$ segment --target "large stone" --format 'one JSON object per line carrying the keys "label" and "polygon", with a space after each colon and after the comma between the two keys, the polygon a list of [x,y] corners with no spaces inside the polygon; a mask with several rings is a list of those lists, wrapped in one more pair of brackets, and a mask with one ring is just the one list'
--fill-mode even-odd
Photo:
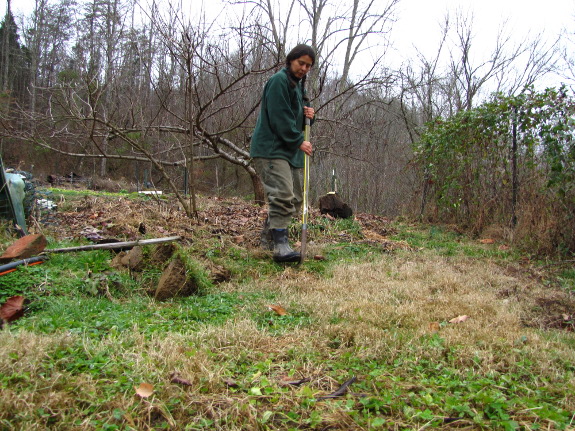
{"label": "large stone", "polygon": [[14,242],[13,244],[9,246],[0,258],[0,261],[4,262],[16,259],[25,259],[37,255],[43,251],[47,245],[47,239],[41,234],[33,234],[31,235],[27,235]]}
{"label": "large stone", "polygon": [[197,292],[198,288],[196,284],[187,277],[185,265],[180,258],[176,257],[171,261],[162,274],[158,283],[154,296],[156,300],[165,300],[174,297],[188,296]]}

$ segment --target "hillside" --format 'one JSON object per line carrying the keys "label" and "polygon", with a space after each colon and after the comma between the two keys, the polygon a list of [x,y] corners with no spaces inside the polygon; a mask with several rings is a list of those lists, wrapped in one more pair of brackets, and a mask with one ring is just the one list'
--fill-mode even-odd
{"label": "hillside", "polygon": [[[199,291],[193,295],[156,302],[152,293],[165,265],[152,261],[153,247],[144,249],[144,267],[133,270],[111,266],[115,253],[106,250],[55,254],[45,264],[26,267],[0,277],[0,301],[19,293],[27,298],[24,317],[6,326],[0,334],[0,429],[113,430],[179,429],[262,430],[306,429],[329,430],[392,429],[573,429],[575,408],[574,274],[572,262],[542,262],[519,253],[495,239],[472,240],[448,228],[393,222],[381,217],[358,213],[354,220],[333,220],[312,212],[309,235],[309,257],[303,265],[277,265],[256,245],[265,210],[239,199],[200,198],[198,221],[186,218],[174,201],[129,195],[54,190],[59,209],[34,228],[47,236],[50,248],[106,239],[128,240],[180,235],[177,254],[186,262],[186,273],[197,281]],[[300,234],[297,222],[291,229],[294,239]]]}

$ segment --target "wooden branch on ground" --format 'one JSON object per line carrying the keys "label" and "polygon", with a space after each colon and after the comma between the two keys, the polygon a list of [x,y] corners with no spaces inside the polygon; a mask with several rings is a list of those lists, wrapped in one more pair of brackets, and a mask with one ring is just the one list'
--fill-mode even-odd
{"label": "wooden branch on ground", "polygon": [[67,248],[49,249],[45,249],[42,253],[61,253],[81,251],[87,251],[101,249],[109,249],[107,250],[115,249],[138,246],[139,245],[145,245],[154,244],[177,241],[182,238],[179,236],[173,236],[171,237],[167,237],[151,239],[146,239],[133,241],[113,243],[97,244],[82,246],[71,247]]}

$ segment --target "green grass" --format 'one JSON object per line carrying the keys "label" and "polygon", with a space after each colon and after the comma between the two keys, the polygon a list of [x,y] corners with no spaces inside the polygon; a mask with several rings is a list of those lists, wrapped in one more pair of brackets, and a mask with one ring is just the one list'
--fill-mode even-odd
{"label": "green grass", "polygon": [[575,293],[575,268],[568,268],[560,270],[557,276],[557,280],[562,288],[570,292]]}
{"label": "green grass", "polygon": [[154,195],[156,196],[142,194],[135,192],[122,191],[116,192],[98,191],[83,189],[71,189],[49,188],[46,190],[56,197],[61,196],[74,199],[81,199],[87,197],[109,198],[128,197],[131,199],[148,200],[153,199],[166,200],[169,198],[165,195]]}
{"label": "green grass", "polygon": [[397,223],[397,227],[398,233],[391,236],[392,239],[406,241],[410,246],[427,250],[433,250],[433,252],[445,257],[458,256],[465,256],[473,258],[491,258],[503,261],[507,259],[516,259],[520,256],[518,252],[509,247],[498,247],[502,244],[482,244],[477,241],[471,241],[464,235],[444,227],[440,226],[408,225]]}
{"label": "green grass", "polygon": [[83,334],[91,338],[101,338],[112,334],[130,330],[135,326],[139,327],[144,335],[166,332],[180,332],[184,333],[197,330],[200,325],[221,324],[238,312],[242,302],[235,294],[212,294],[203,296],[196,296],[161,304],[157,304],[144,296],[134,296],[127,301],[117,302],[110,302],[107,298],[67,297],[54,299],[46,302],[45,306],[31,317],[19,320],[15,326],[26,330],[50,333],[61,331]]}
{"label": "green grass", "polygon": [[[390,252],[364,240],[357,222],[320,219],[309,225],[309,238],[333,237],[322,249],[324,260],[307,259],[303,265],[278,265],[265,256],[201,233],[178,253],[201,286],[199,294],[158,303],[148,294],[160,278],[161,268],[147,265],[140,274],[110,268],[113,253],[107,251],[55,254],[44,264],[26,267],[0,277],[0,302],[17,293],[27,297],[25,316],[0,332],[0,429],[124,430],[153,429],[295,430],[300,429],[434,429],[571,430],[575,422],[573,332],[535,328],[516,328],[506,317],[524,298],[495,298],[502,307],[466,309],[469,282],[508,291],[509,276],[495,277],[488,265],[507,265],[520,257],[515,251],[478,243],[445,228],[396,224],[393,239],[404,241],[418,251]],[[540,289],[558,289],[555,293],[575,290],[575,270],[561,265],[538,279],[517,279],[517,287],[527,282]],[[206,262],[228,268],[232,279],[220,285],[210,281]],[[357,378],[346,395],[332,399],[320,399],[352,377]],[[154,385],[154,394],[145,400],[136,396],[134,388],[143,382]],[[434,315],[446,297],[439,293],[452,289],[454,306]],[[452,326],[446,320],[464,312],[473,315],[469,322]],[[350,272],[366,279],[356,285],[344,279]],[[466,280],[459,275],[486,267],[485,272]],[[174,372],[191,383],[189,387],[170,380]],[[278,316],[268,305],[282,305],[288,314]],[[429,332],[428,323],[440,321],[440,331]],[[286,380],[310,379],[297,386],[285,385]],[[492,330],[473,322],[481,320],[494,325]],[[51,240],[53,246],[69,246]],[[418,294],[428,287],[428,296]]]}

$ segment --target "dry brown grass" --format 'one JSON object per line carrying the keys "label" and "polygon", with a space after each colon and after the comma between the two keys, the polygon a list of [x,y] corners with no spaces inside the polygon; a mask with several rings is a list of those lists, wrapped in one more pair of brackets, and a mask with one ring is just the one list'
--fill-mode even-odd
{"label": "dry brown grass", "polygon": [[[575,352],[558,339],[574,335],[547,333],[523,325],[528,301],[500,293],[523,291],[526,295],[542,293],[535,289],[525,290],[533,281],[518,274],[512,275],[496,264],[457,258],[449,259],[410,253],[384,258],[375,262],[337,267],[330,278],[324,280],[289,267],[276,279],[257,282],[252,288],[275,291],[281,304],[306,308],[316,321],[311,327],[297,328],[283,335],[274,336],[258,328],[248,316],[240,316],[221,326],[207,326],[196,332],[146,337],[138,330],[99,340],[83,340],[85,352],[107,352],[112,363],[129,364],[129,374],[155,386],[155,393],[150,399],[140,400],[130,391],[102,402],[106,379],[83,374],[75,375],[61,369],[45,370],[47,354],[79,340],[75,336],[1,332],[0,339],[3,349],[0,359],[0,370],[7,375],[19,373],[35,380],[34,390],[24,392],[5,387],[0,400],[0,418],[8,419],[11,412],[33,411],[41,405],[54,423],[77,423],[60,429],[94,430],[89,421],[104,415],[96,412],[92,418],[75,415],[92,403],[100,403],[99,412],[119,409],[125,412],[124,421],[134,429],[152,429],[166,422],[171,429],[184,429],[184,424],[207,418],[214,421],[213,429],[262,429],[258,422],[265,410],[272,410],[278,421],[278,428],[270,420],[269,429],[281,429],[281,412],[299,408],[301,400],[298,387],[275,398],[263,396],[257,406],[244,391],[234,391],[225,381],[232,379],[245,389],[261,386],[263,381],[279,382],[289,374],[294,378],[311,377],[310,387],[317,396],[332,392],[342,382],[329,377],[330,371],[321,360],[297,359],[312,351],[320,358],[335,358],[349,350],[365,360],[391,364],[409,351],[411,360],[425,359],[442,361],[449,346],[457,349],[452,365],[463,373],[470,369],[480,373],[504,372],[527,353],[535,359],[533,373],[555,379],[561,379],[561,362],[575,362]],[[323,429],[362,429],[334,403],[324,403],[313,408],[321,414]],[[459,324],[446,324],[439,330],[446,347],[433,349],[419,340],[434,333],[430,323],[447,321],[459,315],[468,315],[471,319]],[[230,375],[230,370],[238,369],[237,361],[248,364],[261,362],[272,358],[267,370],[247,375]],[[186,387],[170,383],[169,376],[175,373],[192,384]],[[44,429],[50,422],[31,424],[29,429]],[[525,339],[523,350],[515,349],[515,343]],[[406,377],[406,388],[418,384]],[[565,407],[575,407],[573,401],[565,400]],[[239,287],[229,284],[226,289],[234,290]],[[302,419],[311,412],[304,409]],[[572,378],[564,384],[575,384]]]}
{"label": "dry brown grass", "polygon": [[[413,254],[401,257],[389,257],[375,263],[337,267],[328,280],[293,278],[289,276],[289,268],[279,280],[262,283],[259,288],[277,290],[287,303],[303,304],[318,319],[321,329],[319,335],[325,338],[338,337],[343,339],[343,345],[355,347],[368,358],[400,355],[406,340],[398,337],[398,332],[405,332],[412,340],[434,331],[429,326],[434,322],[444,322],[461,315],[468,315],[471,319],[459,324],[446,324],[440,331],[447,344],[459,347],[460,361],[465,365],[479,354],[485,369],[501,366],[499,355],[493,355],[494,349],[511,359],[514,343],[526,337],[530,352],[540,362],[542,372],[552,371],[547,362],[549,348],[553,348],[556,356],[568,361],[575,361],[575,352],[561,343],[553,343],[554,335],[527,328],[523,323],[530,315],[532,302],[545,293],[544,289],[535,285],[529,277],[519,274],[510,277],[505,269],[493,263],[461,259],[448,259]],[[501,292],[521,292],[521,295],[507,296]]]}
{"label": "dry brown grass", "polygon": [[[123,429],[148,430],[165,428],[179,430],[206,420],[213,421],[210,430],[286,430],[286,422],[299,429],[352,430],[369,428],[355,422],[342,403],[323,402],[303,407],[307,389],[317,397],[332,392],[355,371],[334,367],[345,363],[346,354],[389,371],[377,376],[357,376],[367,384],[368,395],[377,396],[382,387],[400,386],[405,394],[418,391],[418,377],[410,374],[410,366],[424,360],[450,366],[454,373],[505,374],[528,355],[533,365],[525,374],[542,377],[542,385],[575,385],[573,374],[565,375],[564,364],[575,363],[575,333],[550,328],[548,317],[560,309],[544,308],[558,298],[568,307],[575,303],[566,293],[543,286],[537,274],[518,265],[503,266],[490,260],[440,256],[424,251],[413,252],[399,242],[391,253],[368,263],[335,265],[329,277],[321,277],[302,268],[288,266],[275,277],[256,279],[248,285],[229,282],[217,286],[222,292],[271,291],[289,313],[305,311],[311,316],[312,324],[292,328],[277,335],[258,325],[250,314],[250,304],[245,304],[235,318],[221,325],[209,325],[180,333],[145,334],[143,327],[97,339],[63,333],[47,335],[4,329],[0,334],[0,375],[11,376],[0,394],[0,430],[18,414],[27,429],[93,430],[95,421],[123,424]],[[61,215],[68,228],[86,221],[86,215],[94,214],[94,222],[110,224],[107,234],[136,236],[139,224],[144,221],[154,236],[176,233],[191,236],[194,229],[205,229],[219,236],[222,243],[231,244],[230,236],[245,234],[248,246],[256,238],[262,209],[231,201],[224,210],[215,201],[203,204],[207,215],[200,224],[186,220],[172,203],[145,201],[126,207],[122,201],[102,202],[87,198],[82,207]],[[114,369],[107,375],[67,369],[70,359],[60,353],[79,345],[87,358],[105,355]],[[395,421],[385,429],[409,429],[414,425],[401,411],[390,410],[387,414]],[[143,382],[154,384],[154,395],[144,400],[135,395],[133,386]],[[293,380],[310,377],[306,387],[290,387],[283,392],[276,390],[286,378]],[[386,245],[383,231],[370,229],[364,240]],[[274,393],[254,397],[249,390],[274,385]],[[322,254],[325,244],[319,241],[308,245],[312,254]],[[575,411],[575,400],[566,396],[560,407]],[[470,319],[458,324],[447,323],[450,319],[466,314]],[[184,386],[170,381],[174,373],[191,384]],[[297,412],[300,421],[286,421],[286,412]],[[307,422],[314,413],[322,419],[312,426]],[[110,419],[115,408],[122,412],[121,420]],[[270,410],[272,416],[264,426],[260,419]],[[464,421],[459,429],[479,429]],[[120,393],[117,388],[120,378],[127,379]],[[436,336],[441,342],[429,342]],[[39,416],[40,407],[47,413]]]}

